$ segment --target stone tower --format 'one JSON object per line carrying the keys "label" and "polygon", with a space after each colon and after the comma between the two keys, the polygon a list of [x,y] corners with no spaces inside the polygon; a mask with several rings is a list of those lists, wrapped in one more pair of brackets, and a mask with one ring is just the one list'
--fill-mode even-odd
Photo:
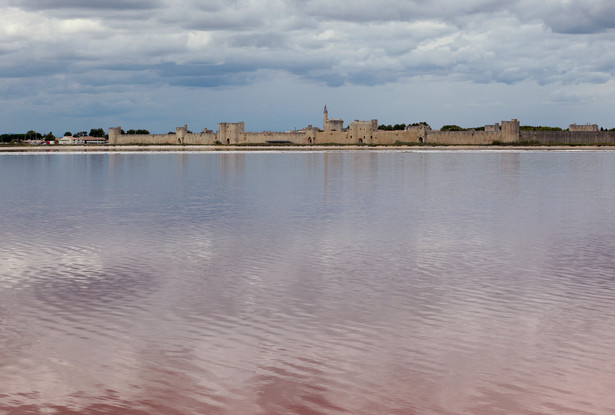
{"label": "stone tower", "polygon": [[510,121],[502,121],[501,126],[502,142],[514,142],[519,140],[520,136],[520,124],[517,119],[513,119]]}
{"label": "stone tower", "polygon": [[327,131],[328,112],[326,105],[324,106],[323,117],[323,131]]}
{"label": "stone tower", "polygon": [[121,127],[109,127],[108,131],[109,143],[110,144],[117,144],[119,143],[119,139],[122,134],[122,131]]}

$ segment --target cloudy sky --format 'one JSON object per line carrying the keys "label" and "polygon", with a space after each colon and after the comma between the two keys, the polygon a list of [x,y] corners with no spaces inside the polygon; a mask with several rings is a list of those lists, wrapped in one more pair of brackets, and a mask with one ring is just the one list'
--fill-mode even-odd
{"label": "cloudy sky", "polygon": [[387,124],[427,121],[434,129],[448,123],[471,127],[518,117],[522,125],[548,125],[566,127],[571,123],[596,123],[606,128],[615,127],[615,3],[611,0],[109,0],[0,0],[0,133],[34,131],[61,133],[121,125],[125,129],[146,128],[153,132],[166,132],[186,123],[191,130],[216,129],[217,122],[245,121],[248,131],[284,130],[322,124],[322,107],[327,104],[330,117],[346,120],[377,118]]}

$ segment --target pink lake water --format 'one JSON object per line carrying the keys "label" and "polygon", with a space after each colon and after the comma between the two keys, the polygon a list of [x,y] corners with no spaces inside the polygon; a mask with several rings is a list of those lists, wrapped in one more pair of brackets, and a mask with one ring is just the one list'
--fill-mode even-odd
{"label": "pink lake water", "polygon": [[404,152],[347,151],[295,153],[222,153],[0,154],[0,414],[366,414],[558,414],[615,414],[615,152],[450,151]]}

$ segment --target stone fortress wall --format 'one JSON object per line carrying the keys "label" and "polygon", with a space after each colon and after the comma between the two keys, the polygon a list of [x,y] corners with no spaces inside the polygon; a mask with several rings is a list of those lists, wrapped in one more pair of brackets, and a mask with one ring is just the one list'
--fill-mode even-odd
{"label": "stone fortress wall", "polygon": [[536,143],[548,145],[551,144],[574,145],[590,145],[611,144],[615,144],[615,131],[597,131],[593,132],[587,131],[521,131],[519,141],[522,142]]}
{"label": "stone fortress wall", "polygon": [[599,131],[597,125],[571,125],[568,131],[520,131],[519,121],[515,119],[486,126],[484,131],[471,130],[463,131],[445,131],[431,130],[428,125],[410,126],[403,130],[390,131],[378,130],[378,123],[376,119],[365,121],[356,120],[349,123],[348,128],[343,128],[343,120],[330,119],[325,105],[323,116],[323,130],[310,126],[299,131],[276,132],[267,131],[261,132],[246,132],[244,122],[231,123],[227,122],[219,123],[217,133],[206,129],[199,133],[190,133],[186,125],[176,128],[175,134],[130,135],[122,134],[121,127],[109,127],[109,145],[138,144],[252,145],[275,144],[314,145],[336,144],[343,145],[393,145],[414,144],[455,145],[488,145],[496,143],[508,144],[521,143],[552,144],[615,144],[615,131]]}

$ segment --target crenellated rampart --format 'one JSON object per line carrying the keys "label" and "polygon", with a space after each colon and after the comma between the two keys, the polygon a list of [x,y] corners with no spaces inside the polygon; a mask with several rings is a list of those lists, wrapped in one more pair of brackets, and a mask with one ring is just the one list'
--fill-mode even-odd
{"label": "crenellated rampart", "polygon": [[467,145],[485,145],[492,144],[495,142],[502,142],[502,132],[493,132],[469,130],[470,131],[445,131],[429,130],[424,141],[428,143],[450,145],[456,145],[460,144]]}
{"label": "crenellated rampart", "polygon": [[521,131],[519,141],[522,142],[531,142],[549,145],[549,144],[578,145],[615,144],[615,131]]}
{"label": "crenellated rampart", "polygon": [[178,144],[177,138],[175,134],[153,134],[149,135],[139,134],[122,134],[112,139],[110,134],[109,144],[114,144],[126,145],[133,144],[154,144],[158,145],[165,144]]}
{"label": "crenellated rampart", "polygon": [[304,132],[247,132],[243,141],[246,144],[260,144],[267,143],[276,144],[281,143],[304,144],[308,144],[308,135]]}
{"label": "crenellated rampart", "polygon": [[417,130],[411,130],[407,131],[401,130],[388,131],[382,130],[378,130],[376,135],[376,139],[374,144],[386,145],[405,144],[412,144],[419,143],[419,135]]}
{"label": "crenellated rampart", "polygon": [[[379,130],[377,119],[367,121],[354,120],[343,131],[327,130],[323,131],[311,126],[298,131],[276,132],[269,131],[257,132],[245,132],[244,122],[230,123],[226,122],[218,124],[218,131],[204,130],[200,133],[189,133],[187,126],[177,127],[175,134],[123,135],[120,127],[109,128],[109,144],[142,144],[247,145],[274,144],[317,145],[322,144],[357,145],[433,144],[438,145],[489,145],[497,143],[525,143],[573,145],[578,144],[594,145],[599,144],[615,144],[615,131],[598,131],[595,125],[578,127],[568,131],[520,131],[519,121],[515,119],[487,126],[484,130],[443,131],[431,130],[427,124],[414,125],[402,130]],[[325,106],[325,125],[328,120]]]}

